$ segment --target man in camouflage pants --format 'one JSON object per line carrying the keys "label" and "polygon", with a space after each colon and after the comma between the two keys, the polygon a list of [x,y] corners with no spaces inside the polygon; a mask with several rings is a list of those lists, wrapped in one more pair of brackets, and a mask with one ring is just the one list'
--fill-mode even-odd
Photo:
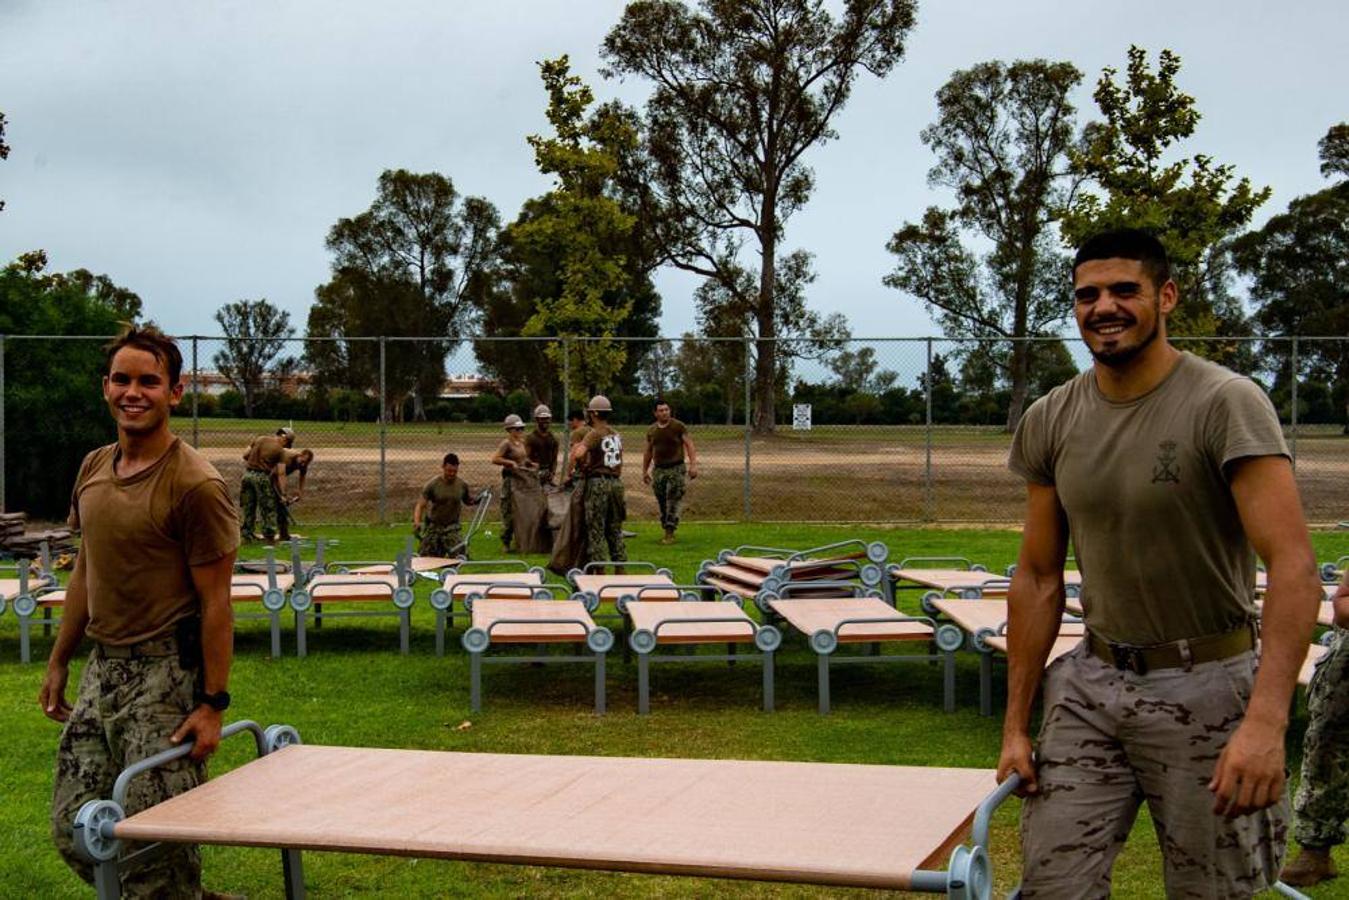
{"label": "man in camouflage pants", "polygon": [[588,561],[625,561],[627,557],[622,525],[626,515],[625,497],[621,480],[622,458],[622,437],[608,424],[613,405],[602,395],[595,395],[587,406],[591,426],[584,438],[573,447],[570,460],[581,465],[585,473],[584,502]]}
{"label": "man in camouflage pants", "polygon": [[686,487],[686,479],[696,479],[698,474],[696,451],[685,424],[672,417],[671,406],[662,398],[655,403],[655,423],[648,429],[643,460],[643,482],[652,486],[657,501],[663,533],[661,544],[675,543],[675,533],[679,524]]}
{"label": "man in camouflage pants", "polygon": [[1331,856],[1331,849],[1345,842],[1345,822],[1349,817],[1349,629],[1349,572],[1348,568],[1333,599],[1335,630],[1329,650],[1318,664],[1309,689],[1307,705],[1310,722],[1305,736],[1300,784],[1293,803],[1296,819],[1294,835],[1301,848],[1299,856],[1282,871],[1281,880],[1295,887],[1311,886],[1338,875]]}
{"label": "man in camouflage pants", "polygon": [[280,526],[278,507],[284,497],[285,463],[286,452],[294,445],[295,435],[293,429],[282,427],[273,435],[262,435],[255,437],[244,454],[245,470],[241,482],[239,503],[242,514],[241,533],[245,540],[256,540],[255,521],[267,543],[272,542]]}
{"label": "man in camouflage pants", "polygon": [[460,523],[462,505],[475,506],[481,499],[474,496],[465,482],[458,478],[460,460],[456,453],[447,453],[442,459],[442,474],[432,479],[425,486],[413,510],[414,533],[420,537],[419,552],[422,556],[447,558],[458,552],[466,556],[467,547],[460,547],[463,542]]}

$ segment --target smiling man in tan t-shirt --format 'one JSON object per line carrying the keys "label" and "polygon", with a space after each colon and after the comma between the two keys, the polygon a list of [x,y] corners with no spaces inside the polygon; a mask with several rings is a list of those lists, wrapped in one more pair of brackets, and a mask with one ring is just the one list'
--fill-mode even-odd
{"label": "smiling man in tan t-shirt", "polygon": [[[118,427],[118,442],[92,451],[84,460],[72,494],[70,525],[82,530],[82,542],[67,590],[64,615],[38,699],[44,714],[64,725],[58,747],[51,823],[56,846],[75,873],[92,882],[92,866],[74,851],[73,818],[85,801],[111,797],[115,776],[128,765],[189,739],[195,741],[192,754],[131,783],[124,812],[131,814],[194,787],[205,778],[205,760],[219,744],[232,652],[231,574],[239,539],[238,518],[222,478],[209,462],[170,431],[169,416],[182,397],[181,355],[173,342],[152,328],[132,329],[111,345],[102,391]],[[164,851],[120,865],[121,892],[128,897],[198,896],[200,892],[200,859],[196,847],[170,844]],[[65,699],[69,663],[86,635],[94,642],[73,707]]]}

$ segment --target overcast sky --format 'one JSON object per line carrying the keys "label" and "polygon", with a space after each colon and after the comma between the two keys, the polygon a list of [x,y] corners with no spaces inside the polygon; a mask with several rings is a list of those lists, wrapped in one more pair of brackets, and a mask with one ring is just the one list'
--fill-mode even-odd
{"label": "overcast sky", "polygon": [[[329,277],[324,238],[333,222],[369,207],[380,171],[396,167],[447,174],[462,193],[486,196],[509,222],[525,200],[550,186],[536,170],[524,136],[547,129],[536,61],[566,53],[599,97],[641,102],[647,85],[601,79],[598,46],[624,6],[608,0],[385,0],[379,3],[306,0],[247,2],[0,0],[0,108],[9,118],[10,159],[0,163],[0,261],[43,247],[56,270],[86,267],[140,293],[148,315],[175,333],[216,333],[213,311],[235,299],[265,297],[289,311],[301,331],[315,287]],[[857,336],[936,334],[921,305],[880,284],[893,262],[883,245],[901,222],[946,199],[925,185],[932,158],[917,136],[935,112],[934,93],[953,71],[984,60],[1042,57],[1071,61],[1086,74],[1077,104],[1084,117],[1094,112],[1089,93],[1103,65],[1124,66],[1128,44],[1174,49],[1182,58],[1181,87],[1196,97],[1204,120],[1185,153],[1206,152],[1275,191],[1258,220],[1282,210],[1292,197],[1321,188],[1315,145],[1330,125],[1349,118],[1343,70],[1349,7],[1343,0],[1066,3],[1047,0],[922,0],[905,61],[883,82],[864,75],[836,126],[841,138],[808,154],[818,185],[811,204],[788,223],[786,247],[813,251],[818,278],[809,295],[815,308],[846,313]],[[670,335],[693,327],[692,278],[662,271],[663,331]]]}

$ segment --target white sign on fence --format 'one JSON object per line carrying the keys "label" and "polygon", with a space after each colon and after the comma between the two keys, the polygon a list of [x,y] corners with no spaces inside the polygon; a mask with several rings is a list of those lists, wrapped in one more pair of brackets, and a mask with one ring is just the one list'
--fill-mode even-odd
{"label": "white sign on fence", "polygon": [[793,430],[802,430],[809,431],[812,427],[812,408],[811,404],[793,404]]}

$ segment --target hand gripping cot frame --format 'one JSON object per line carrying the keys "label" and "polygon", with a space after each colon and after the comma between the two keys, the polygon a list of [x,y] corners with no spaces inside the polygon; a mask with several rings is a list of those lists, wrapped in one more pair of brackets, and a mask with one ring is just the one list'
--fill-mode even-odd
{"label": "hand gripping cot frame", "polygon": [[[473,623],[461,636],[461,644],[470,656],[470,710],[480,712],[482,693],[482,666],[486,664],[579,663],[594,665],[594,708],[597,715],[606,712],[606,658],[614,643],[613,631],[595,623],[591,617],[595,607],[573,600],[556,598],[556,588],[519,581],[489,584],[464,601]],[[494,644],[584,644],[590,655],[513,655],[489,656],[488,651]],[[518,596],[522,590],[530,594],[526,600]],[[506,599],[497,599],[493,594],[507,594]]]}
{"label": "hand gripping cot frame", "polygon": [[[39,608],[43,610],[42,620],[44,635],[50,635],[52,627],[60,623],[60,617],[53,618],[52,609],[60,607],[65,593],[59,591],[58,580],[51,566],[49,545],[44,540],[40,545],[37,557],[16,556],[14,564],[4,566],[5,570],[13,568],[15,577],[0,579],[0,616],[4,613],[7,606],[11,606],[19,624],[19,653],[22,664],[31,661],[31,630],[34,615]],[[39,563],[39,574],[34,578],[30,567],[35,560]]]}
{"label": "hand gripping cot frame", "polygon": [[[293,727],[241,721],[226,726],[221,735],[252,734],[259,757],[192,790],[128,817],[123,810],[130,781],[191,752],[189,743],[139,761],[118,775],[111,799],[90,800],[75,816],[74,837],[77,850],[93,863],[99,900],[119,898],[118,870],[124,841],[222,844],[280,850],[286,897],[305,897],[302,851],[319,850],[619,871],[923,891],[963,900],[988,900],[993,890],[989,835],[992,815],[1020,783],[1015,775],[997,787],[991,770],[767,761],[560,757],[305,746]],[[625,803],[593,803],[597,783]],[[158,851],[153,843],[131,856]],[[972,823],[971,840],[960,840]]]}
{"label": "hand gripping cot frame", "polygon": [[[784,620],[804,636],[817,657],[818,712],[823,715],[831,711],[830,669],[832,665],[919,662],[940,662],[943,666],[943,709],[950,714],[955,709],[955,652],[964,644],[964,634],[953,624],[938,624],[930,617],[906,615],[888,604],[881,593],[852,582],[819,582],[806,585],[784,584],[778,592],[761,592],[754,600],[769,623],[776,617]],[[881,641],[900,643],[926,640],[932,647],[933,653],[879,655],[875,650]],[[834,596],[794,599],[791,594],[806,586],[833,589]],[[844,655],[837,652],[843,643],[867,643],[874,652],[860,655]]]}
{"label": "hand gripping cot frame", "polygon": [[[297,657],[305,657],[307,653],[307,614],[312,605],[315,609],[315,628],[320,627],[323,618],[360,618],[396,616],[399,620],[399,641],[400,653],[407,655],[410,643],[410,611],[415,602],[415,594],[412,585],[414,578],[408,558],[400,552],[390,574],[359,574],[349,571],[350,563],[328,563],[336,570],[329,574],[322,560],[324,547],[320,541],[316,555],[316,565],[304,573],[291,593],[290,602],[294,612]],[[324,603],[378,603],[386,600],[393,606],[392,610],[366,610],[320,611]]]}
{"label": "hand gripping cot frame", "polygon": [[518,559],[495,560],[463,560],[460,564],[441,573],[437,588],[432,591],[429,600],[435,614],[435,654],[443,657],[446,631],[453,628],[455,618],[460,615],[453,608],[456,597],[463,605],[463,617],[471,619],[471,600],[486,596],[486,589],[493,585],[501,585],[508,589],[495,593],[498,598],[532,599],[532,588],[544,585],[545,570]]}

